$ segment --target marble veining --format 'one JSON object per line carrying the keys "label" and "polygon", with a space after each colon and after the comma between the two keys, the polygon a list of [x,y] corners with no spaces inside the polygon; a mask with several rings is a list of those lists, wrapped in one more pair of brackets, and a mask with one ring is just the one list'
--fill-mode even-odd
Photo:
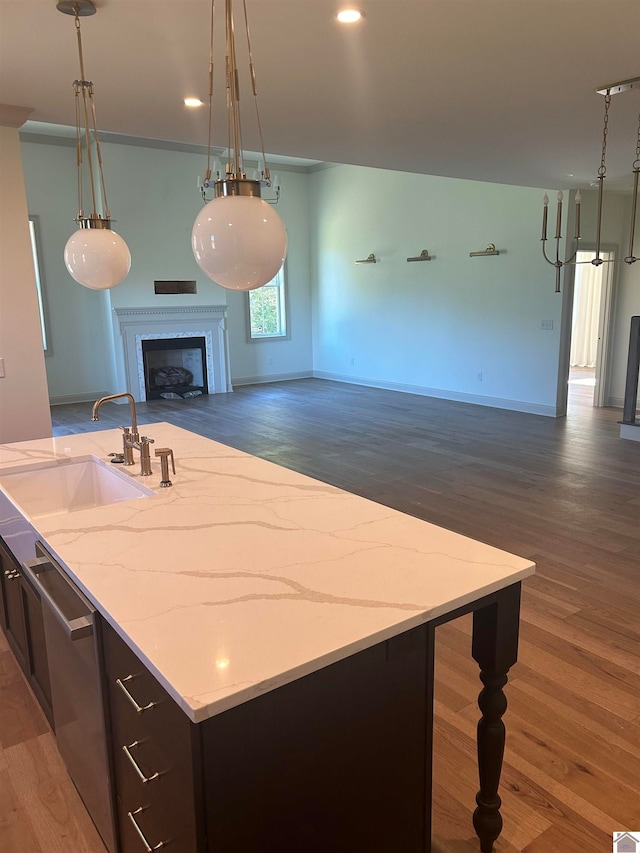
{"label": "marble veining", "polygon": [[[146,425],[144,431],[160,446],[172,446],[177,461],[172,489],[159,489],[159,464],[154,460],[154,475],[142,479],[154,496],[29,521],[83,591],[157,677],[193,721],[198,722],[528,576],[534,571],[533,563],[181,429],[164,423]],[[92,454],[102,459],[118,448],[122,437],[117,429],[0,446],[0,471],[30,463]],[[138,466],[121,470],[138,480]]]}

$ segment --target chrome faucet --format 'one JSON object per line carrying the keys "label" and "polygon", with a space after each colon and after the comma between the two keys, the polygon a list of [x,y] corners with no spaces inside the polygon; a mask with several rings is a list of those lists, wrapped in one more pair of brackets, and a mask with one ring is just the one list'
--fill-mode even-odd
{"label": "chrome faucet", "polygon": [[106,402],[125,398],[129,399],[131,418],[131,427],[121,426],[123,433],[123,463],[129,466],[134,464],[133,449],[140,450],[141,466],[141,476],[149,476],[152,472],[149,446],[154,440],[144,436],[140,436],[138,431],[136,410],[134,397],[128,391],[117,394],[105,396],[96,401],[93,406],[91,421],[99,421],[98,415],[101,405]]}

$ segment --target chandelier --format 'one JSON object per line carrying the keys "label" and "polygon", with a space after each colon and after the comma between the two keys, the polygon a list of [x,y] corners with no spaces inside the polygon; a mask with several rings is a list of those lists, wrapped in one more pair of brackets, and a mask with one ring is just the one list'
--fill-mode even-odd
{"label": "chandelier", "polygon": [[[261,187],[273,187],[270,171],[266,163],[258,103],[256,81],[247,16],[246,0],[242,0],[244,30],[246,38],[249,68],[262,156],[259,171],[248,179],[245,171],[240,110],[240,92],[235,37],[235,24],[232,0],[224,0],[227,156],[225,168],[215,162],[211,169],[211,146],[213,101],[214,5],[211,1],[209,80],[209,124],[207,168],[202,188],[203,199],[206,203],[194,222],[192,233],[192,249],[196,261],[204,273],[217,284],[230,290],[247,291],[263,286],[274,278],[284,262],[287,248],[287,237],[283,223],[273,206],[261,197]],[[213,189],[213,199],[207,202],[206,192]],[[280,188],[275,187],[277,201]]]}
{"label": "chandelier", "polygon": [[635,88],[640,90],[640,76],[595,90],[604,96],[604,122],[602,143],[601,160],[597,178],[598,192],[595,257],[591,261],[579,262],[575,260],[578,249],[578,242],[582,237],[580,230],[580,216],[581,198],[580,191],[576,192],[575,201],[575,249],[572,255],[564,260],[560,260],[560,242],[562,230],[563,204],[563,193],[558,191],[557,200],[555,237],[555,260],[549,258],[546,251],[549,197],[545,194],[543,201],[542,240],[542,249],[545,260],[556,269],[555,292],[560,292],[561,269],[565,266],[580,263],[590,263],[596,267],[606,262],[614,262],[621,260],[630,265],[639,260],[634,254],[634,237],[638,199],[638,193],[640,169],[640,114],[638,121],[638,127],[635,151],[635,158],[632,164],[633,184],[631,207],[631,218],[628,254],[623,258],[616,258],[606,261],[600,257],[602,224],[602,212],[604,189],[604,180],[606,176],[606,153],[608,132],[609,110],[612,96]]}
{"label": "chandelier", "polygon": [[[97,10],[91,0],[58,0],[57,9],[65,14],[74,16],[77,37],[80,77],[73,85],[75,95],[78,204],[78,211],[75,220],[79,228],[68,240],[64,253],[65,266],[76,282],[91,289],[99,290],[112,288],[121,282],[129,272],[131,261],[129,250],[124,240],[111,229],[111,215],[108,205],[97,126],[93,84],[85,76],[80,23],[80,17],[94,15]],[[88,177],[91,212],[86,212],[84,204],[85,186]]]}

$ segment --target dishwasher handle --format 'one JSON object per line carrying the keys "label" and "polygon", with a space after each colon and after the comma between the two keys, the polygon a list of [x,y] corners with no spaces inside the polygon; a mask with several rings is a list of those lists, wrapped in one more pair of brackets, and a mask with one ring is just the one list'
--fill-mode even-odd
{"label": "dishwasher handle", "polygon": [[[41,582],[38,576],[45,571],[53,571],[61,573],[48,557],[40,557],[20,564],[25,575],[30,581],[63,628],[68,638],[72,641],[83,639],[92,636],[94,630],[93,619],[89,616],[82,616],[69,620],[62,611],[55,600]],[[79,597],[78,592],[74,590],[75,594]]]}

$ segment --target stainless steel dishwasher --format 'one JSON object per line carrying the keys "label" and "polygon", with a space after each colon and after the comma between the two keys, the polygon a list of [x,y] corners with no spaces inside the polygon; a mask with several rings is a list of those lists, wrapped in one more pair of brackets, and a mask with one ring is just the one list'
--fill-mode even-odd
{"label": "stainless steel dishwasher", "polygon": [[69,773],[108,850],[116,853],[110,777],[108,760],[94,608],[40,542],[36,542],[37,559],[22,564],[41,596],[57,745]]}

